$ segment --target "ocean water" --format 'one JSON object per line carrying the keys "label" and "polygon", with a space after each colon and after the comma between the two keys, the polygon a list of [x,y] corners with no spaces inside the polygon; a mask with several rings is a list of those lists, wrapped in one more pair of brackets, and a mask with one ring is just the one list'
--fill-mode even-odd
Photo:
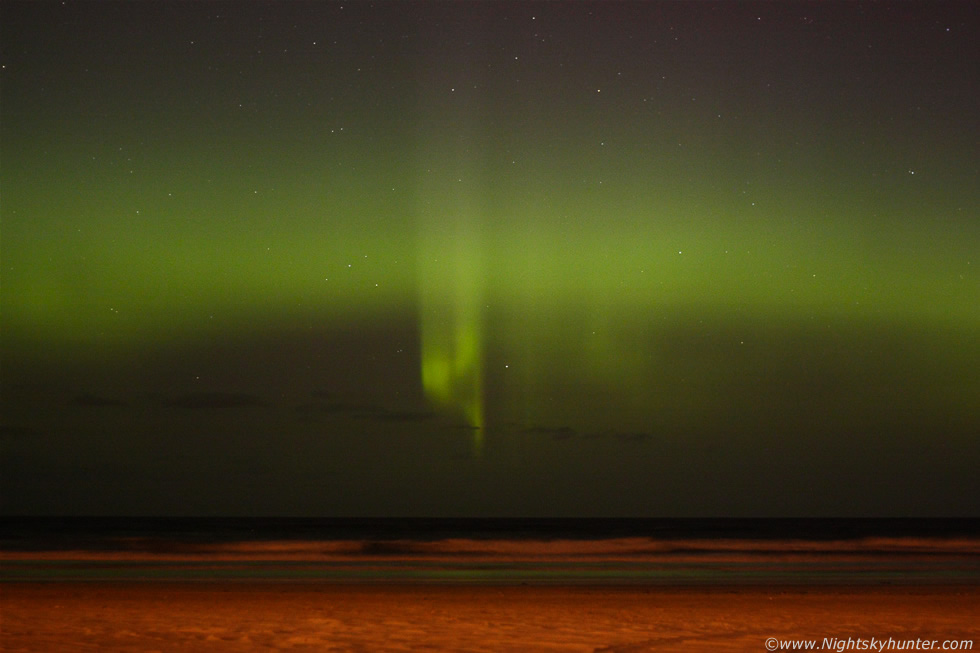
{"label": "ocean water", "polygon": [[264,581],[365,583],[579,584],[687,586],[776,584],[781,585],[974,585],[980,583],[980,520],[932,519],[303,519],[282,518],[46,518],[0,517],[0,581]]}

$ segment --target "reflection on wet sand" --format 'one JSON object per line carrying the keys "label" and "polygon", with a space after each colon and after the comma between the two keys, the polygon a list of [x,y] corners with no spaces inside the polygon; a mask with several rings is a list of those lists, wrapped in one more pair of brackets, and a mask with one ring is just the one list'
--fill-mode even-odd
{"label": "reflection on wet sand", "polygon": [[980,587],[834,586],[815,587],[715,586],[708,587],[535,585],[282,583],[276,582],[90,583],[16,583],[3,585],[0,600],[3,650],[18,651],[86,650],[157,651],[197,650],[222,651],[282,649],[299,650],[592,651],[763,651],[765,639],[879,638],[980,639]]}

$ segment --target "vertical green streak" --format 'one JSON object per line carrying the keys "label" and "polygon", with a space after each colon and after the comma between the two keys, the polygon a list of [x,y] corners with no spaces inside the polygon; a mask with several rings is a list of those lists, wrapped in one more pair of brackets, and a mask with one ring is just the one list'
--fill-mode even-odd
{"label": "vertical green streak", "polygon": [[445,139],[434,133],[425,142],[422,154],[425,161],[419,182],[420,203],[419,208],[420,229],[418,262],[420,303],[421,371],[422,386],[427,397],[437,408],[456,418],[464,420],[474,433],[474,449],[481,450],[484,415],[483,389],[484,329],[482,309],[485,280],[481,231],[483,206],[481,187],[483,174],[466,133]]}
{"label": "vertical green streak", "polygon": [[421,252],[419,264],[420,288],[421,378],[426,396],[438,407],[465,420],[474,431],[474,445],[477,450],[481,447],[484,416],[483,399],[483,317],[482,313],[483,281],[480,240],[476,220],[476,209],[469,200],[470,193],[462,187],[448,191],[432,189],[428,193],[420,240]]}
{"label": "vertical green streak", "polygon": [[462,416],[470,427],[479,430],[483,425],[482,379],[483,375],[483,334],[480,300],[481,296],[477,247],[475,240],[463,235],[455,242],[446,242],[446,233],[429,239],[429,256],[437,255],[422,265],[421,322],[422,381],[424,390],[431,401]]}
{"label": "vertical green streak", "polygon": [[481,452],[484,422],[484,309],[487,284],[485,229],[489,229],[487,196],[490,192],[488,116],[490,101],[485,85],[480,83],[488,44],[470,35],[440,33],[431,34],[431,42],[444,45],[432,61],[424,61],[419,72],[418,210],[420,229],[418,260],[422,387],[429,401],[440,410],[464,422],[472,430],[474,451]]}

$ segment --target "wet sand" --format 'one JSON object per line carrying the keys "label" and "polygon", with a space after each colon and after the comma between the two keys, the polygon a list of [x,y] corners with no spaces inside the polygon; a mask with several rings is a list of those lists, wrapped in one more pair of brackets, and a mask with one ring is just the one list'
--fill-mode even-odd
{"label": "wet sand", "polygon": [[4,651],[204,651],[308,650],[325,651],[765,651],[765,638],[816,639],[818,649],[823,638],[973,639],[975,651],[980,647],[980,586],[713,586],[709,587],[438,584],[401,584],[231,581],[129,582],[9,582],[0,584],[0,645]]}

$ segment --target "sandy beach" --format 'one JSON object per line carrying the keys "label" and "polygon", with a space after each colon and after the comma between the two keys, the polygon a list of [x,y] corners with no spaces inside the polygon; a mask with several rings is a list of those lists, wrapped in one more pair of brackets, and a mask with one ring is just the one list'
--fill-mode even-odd
{"label": "sandy beach", "polygon": [[0,642],[4,651],[195,651],[313,650],[322,651],[706,651],[764,651],[767,637],[783,640],[816,639],[818,650],[824,638],[980,640],[980,589],[974,586],[694,587],[430,584],[366,584],[226,582],[101,582],[7,583],[0,585]]}

